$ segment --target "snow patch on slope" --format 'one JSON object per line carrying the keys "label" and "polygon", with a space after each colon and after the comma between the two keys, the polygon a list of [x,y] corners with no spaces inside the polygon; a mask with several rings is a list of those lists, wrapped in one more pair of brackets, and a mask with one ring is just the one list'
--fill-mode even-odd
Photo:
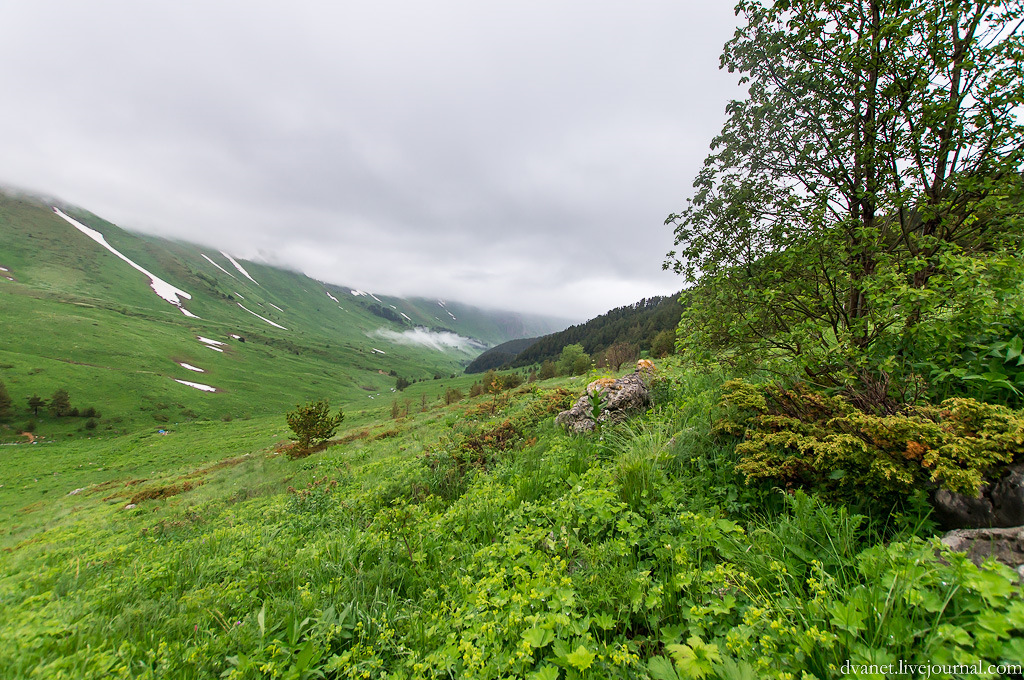
{"label": "snow patch on slope", "polygon": [[205,254],[201,254],[203,258],[205,258],[209,263],[213,265],[232,278],[237,278],[220,265],[214,261]]}
{"label": "snow patch on slope", "polygon": [[182,302],[179,298],[191,299],[191,295],[161,279],[134,262],[114,248],[106,241],[103,234],[82,224],[64,213],[56,207],[52,207],[54,212],[77,229],[150,279],[150,286],[157,295],[168,302],[178,307],[188,316],[195,318],[200,318],[182,308]]}
{"label": "snow patch on slope", "polygon": [[221,254],[232,263],[235,268],[254,283],[257,285],[259,285],[257,281],[233,258],[225,252],[221,250]]}
{"label": "snow patch on slope", "polygon": [[197,389],[204,391],[211,392],[216,392],[217,388],[207,385],[183,380],[175,379],[175,382]]}
{"label": "snow patch on slope", "polygon": [[258,314],[248,309],[239,303],[237,303],[239,307],[260,319],[273,326],[283,330],[288,330],[288,329]]}
{"label": "snow patch on slope", "polygon": [[194,372],[205,373],[205,370],[191,365],[187,363],[181,362],[177,362],[181,367]]}

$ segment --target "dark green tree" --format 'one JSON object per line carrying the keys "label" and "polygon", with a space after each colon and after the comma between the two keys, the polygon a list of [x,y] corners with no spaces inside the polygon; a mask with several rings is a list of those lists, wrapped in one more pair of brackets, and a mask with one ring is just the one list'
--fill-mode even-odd
{"label": "dark green tree", "polygon": [[665,330],[658,333],[652,341],[650,352],[651,356],[657,358],[668,356],[674,353],[676,337],[676,333],[671,330]]}
{"label": "dark green tree", "polygon": [[38,410],[41,408],[46,406],[46,401],[36,394],[35,394],[27,399],[29,409],[32,411],[33,415],[38,415]]}
{"label": "dark green tree", "polygon": [[70,398],[69,393],[62,388],[55,391],[49,401],[48,409],[52,416],[57,417],[62,417],[67,415],[71,412]]}
{"label": "dark green tree", "polygon": [[0,420],[6,420],[13,415],[13,401],[10,396],[4,383],[0,380]]}
{"label": "dark green tree", "polygon": [[330,412],[330,405],[328,399],[321,399],[301,405],[297,405],[295,410],[286,413],[286,421],[300,447],[307,448],[312,444],[321,442],[331,438],[344,419],[343,411],[339,409],[336,415],[332,416]]}
{"label": "dark green tree", "polygon": [[1024,7],[1019,0],[851,0],[847,2],[740,0],[735,9],[746,22],[726,45],[720,62],[748,86],[748,98],[728,104],[728,119],[694,184],[695,194],[683,212],[669,216],[678,249],[664,263],[700,286],[679,328],[684,349],[708,355],[730,350],[734,358],[784,357],[822,385],[894,371],[921,359],[921,352],[951,358],[971,335],[993,332],[1008,321],[1006,310],[993,307],[1022,281],[1007,244],[1020,234],[1020,172],[1024,149],[1024,130],[1018,114],[1024,101],[1021,25]]}

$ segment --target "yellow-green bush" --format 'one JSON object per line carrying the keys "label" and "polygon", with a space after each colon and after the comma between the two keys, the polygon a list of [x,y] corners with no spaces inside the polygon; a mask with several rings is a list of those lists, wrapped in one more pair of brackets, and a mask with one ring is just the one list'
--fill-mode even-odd
{"label": "yellow-green bush", "polygon": [[977,494],[985,478],[1016,460],[1024,460],[1024,412],[962,398],[949,399],[938,405],[910,406],[896,415],[879,415],[861,411],[842,398],[814,392],[799,385],[787,389],[774,384],[754,385],[738,380],[726,382],[720,408],[724,413],[716,428],[744,438],[735,448],[741,459],[736,468],[750,480],[770,480],[789,487],[808,487],[826,491],[872,496],[905,495],[930,484],[966,494]]}

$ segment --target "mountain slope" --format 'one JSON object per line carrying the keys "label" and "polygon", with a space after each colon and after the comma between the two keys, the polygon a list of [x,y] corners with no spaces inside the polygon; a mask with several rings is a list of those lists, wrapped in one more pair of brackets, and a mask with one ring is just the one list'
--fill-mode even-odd
{"label": "mountain slope", "polygon": [[515,360],[518,355],[541,338],[524,338],[509,341],[487,350],[474,359],[465,369],[466,374],[482,373],[488,370],[501,368]]}
{"label": "mountain slope", "polygon": [[457,373],[487,346],[510,339],[509,332],[561,326],[556,320],[480,310],[455,303],[387,297],[316,281],[299,273],[241,260],[212,249],[128,232],[80,209],[59,205],[55,208],[36,199],[0,194],[0,355],[0,377],[21,409],[30,394],[47,396],[60,387],[70,390],[74,402],[95,404],[110,421],[115,415],[125,423],[235,416],[283,409],[303,399],[322,396],[346,403],[361,402],[391,392],[397,374],[413,380]]}

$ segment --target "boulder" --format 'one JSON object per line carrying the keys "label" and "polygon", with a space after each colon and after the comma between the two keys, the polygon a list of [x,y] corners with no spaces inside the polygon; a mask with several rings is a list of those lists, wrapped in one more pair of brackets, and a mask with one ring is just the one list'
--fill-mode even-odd
{"label": "boulder", "polygon": [[944,528],[971,528],[1012,527],[1024,525],[1024,464],[1017,464],[1009,467],[999,480],[984,486],[975,498],[941,489],[935,493],[934,504],[938,521]]}
{"label": "boulder", "polygon": [[955,552],[964,552],[972,562],[979,565],[990,556],[1014,569],[1024,578],[1024,526],[1007,528],[959,529],[947,533],[940,541]]}
{"label": "boulder", "polygon": [[556,423],[566,428],[569,432],[580,434],[595,430],[593,415],[592,395],[600,395],[601,409],[599,420],[602,424],[608,422],[619,422],[634,414],[646,411],[652,404],[650,394],[640,373],[636,372],[618,379],[601,379],[591,382],[587,387],[583,396],[569,409],[558,414]]}

